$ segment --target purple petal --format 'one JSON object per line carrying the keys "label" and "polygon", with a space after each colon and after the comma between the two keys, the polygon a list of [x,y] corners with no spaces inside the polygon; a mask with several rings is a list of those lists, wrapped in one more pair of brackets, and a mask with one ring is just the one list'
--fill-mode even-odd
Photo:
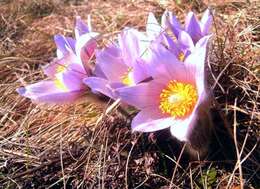
{"label": "purple petal", "polygon": [[42,102],[45,103],[67,103],[72,102],[76,100],[84,94],[84,91],[66,91],[59,89],[53,81],[40,81],[40,82],[23,87],[17,89],[17,92],[21,95],[31,99],[32,100],[37,102],[38,103]]}
{"label": "purple petal", "polygon": [[194,44],[190,36],[187,32],[183,31],[182,30],[179,34],[178,39],[179,45],[180,43],[180,47],[181,49],[182,47],[183,51],[187,49],[192,50],[194,48]]}
{"label": "purple petal", "polygon": [[73,39],[69,37],[65,37],[61,35],[55,35],[54,38],[55,43],[57,47],[57,54],[58,58],[61,58],[72,51],[73,52],[75,52],[75,45],[76,41]]}
{"label": "purple petal", "polygon": [[77,63],[81,61],[76,57],[74,53],[70,52],[71,53],[67,53],[64,57],[59,59],[55,59],[49,64],[45,66],[43,66],[43,70],[45,74],[51,78],[55,77],[55,74],[66,71],[71,64],[79,64],[77,71],[85,73],[84,69],[81,63]]}
{"label": "purple petal", "polygon": [[148,70],[149,75],[150,75],[155,79],[159,79],[157,78],[163,79],[167,82],[171,80],[174,80],[186,82],[191,82],[194,80],[191,80],[185,67],[183,63],[178,60],[173,53],[166,49],[163,45],[159,44],[154,44],[152,47],[149,59],[147,58],[146,62]]}
{"label": "purple petal", "polygon": [[87,72],[86,71],[82,64],[80,63],[72,63],[68,65],[67,70],[62,73],[71,72],[79,76],[80,77],[84,77],[89,76],[91,75]]}
{"label": "purple petal", "polygon": [[76,18],[75,33],[76,39],[77,39],[82,35],[86,33],[89,33],[90,31],[90,30],[87,25],[83,22],[81,18],[79,16],[77,17]]}
{"label": "purple petal", "polygon": [[196,105],[195,106],[193,111],[190,116],[182,120],[176,120],[176,122],[175,124],[171,126],[170,131],[171,129],[171,134],[181,141],[189,141],[189,139],[193,132],[195,128],[196,124],[202,124],[198,121],[201,120],[205,120],[205,117],[203,116],[207,116],[207,112],[209,111],[210,104],[210,100],[208,97],[208,96],[204,90],[203,94],[200,94],[199,98]]}
{"label": "purple petal", "polygon": [[164,29],[162,30],[167,30],[168,28],[168,19],[167,21],[168,17],[168,11],[166,11],[168,10],[164,11],[163,15],[161,17],[161,27]]}
{"label": "purple petal", "polygon": [[212,35],[209,35],[205,36],[202,38],[197,42],[195,47],[198,48],[207,48],[207,46],[208,42]]}
{"label": "purple petal", "polygon": [[186,32],[190,35],[194,42],[195,44],[202,36],[200,26],[198,21],[196,17],[193,12],[189,12],[186,18],[185,25],[186,27],[185,28]]}
{"label": "purple petal", "polygon": [[122,56],[124,60],[125,64],[126,64],[130,67],[132,67],[133,62],[142,55],[145,51],[147,47],[147,44],[149,44],[148,38],[146,37],[140,32],[134,29],[130,28],[125,28],[120,34],[118,38],[120,48],[122,51]]}
{"label": "purple petal", "polygon": [[119,87],[123,87],[123,85],[119,83],[112,83],[112,84],[107,80],[102,78],[94,77],[87,77],[89,78],[85,78],[83,81],[86,85],[90,87],[93,92],[99,92],[111,98],[116,100],[118,96],[115,89]]}
{"label": "purple petal", "polygon": [[166,34],[163,34],[162,36],[164,40],[163,40],[165,43],[168,49],[177,57],[178,57],[178,56],[181,51],[180,52],[180,47],[178,47],[178,46],[170,36]]}
{"label": "purple petal", "polygon": [[101,68],[98,64],[96,64],[93,72],[93,75],[101,78],[107,79],[106,75],[104,73]]}
{"label": "purple petal", "polygon": [[[90,32],[83,35],[78,38],[76,44],[76,54],[79,56],[87,56],[85,57],[90,58],[93,54],[95,50],[96,46],[96,38],[99,34],[94,32]],[[84,53],[83,55],[81,54]]]}
{"label": "purple petal", "polygon": [[42,66],[42,67],[44,74],[51,78],[54,78],[55,76],[55,74],[57,74],[59,70],[58,71],[59,66],[61,68],[66,68],[65,65],[66,65],[66,61],[60,61],[63,59],[54,59],[52,62],[46,65]]}
{"label": "purple petal", "polygon": [[205,66],[206,52],[206,48],[196,48],[186,59],[184,63],[187,68],[188,68],[188,73],[189,71],[190,75],[196,79],[196,83],[198,90],[199,96],[204,90],[204,83],[205,77],[204,79],[205,72],[204,70]]}
{"label": "purple petal", "polygon": [[153,13],[150,12],[148,16],[148,18],[146,26],[146,31],[147,35],[153,39],[156,39],[161,33],[163,31],[162,28],[156,19]]}
{"label": "purple petal", "polygon": [[134,65],[132,73],[132,77],[135,84],[137,84],[141,82],[150,77],[147,72],[147,66],[145,65],[145,61],[144,63],[141,59],[139,61],[138,59]]}
{"label": "purple petal", "polygon": [[173,12],[165,11],[162,17],[162,24],[163,28],[168,29],[166,28],[170,28],[174,35],[177,37],[179,36],[179,32],[183,30],[183,29],[177,18],[171,13]]}
{"label": "purple petal", "polygon": [[95,49],[96,49],[97,45],[95,38],[100,34],[96,33],[90,32],[92,33],[87,33],[83,35],[82,35],[77,39],[76,46],[76,54],[79,58],[80,57],[82,63],[86,71],[90,76],[91,73],[90,66],[90,62],[89,62],[92,57],[93,57]]}
{"label": "purple petal", "polygon": [[65,36],[61,35],[57,34],[59,35],[55,35],[54,37],[54,41],[56,45],[57,48],[63,52],[63,51],[66,52],[67,50],[65,46],[66,42]]}
{"label": "purple petal", "polygon": [[85,76],[85,75],[74,70],[69,70],[63,73],[56,74],[56,79],[60,81],[59,82],[63,83],[69,91],[74,91],[86,89],[86,87],[83,83],[82,80]]}
{"label": "purple petal", "polygon": [[105,48],[104,50],[96,52],[96,60],[97,64],[108,79],[109,80],[112,82],[121,82],[122,78],[126,73],[127,75],[128,69],[129,67],[124,63],[122,57],[121,59],[120,51],[119,49],[111,46],[112,47]]}
{"label": "purple petal", "polygon": [[210,28],[212,24],[213,19],[209,9],[207,9],[204,13],[201,20],[200,24],[202,35],[203,36],[207,35],[209,32]]}
{"label": "purple petal", "polygon": [[169,127],[174,124],[175,121],[170,117],[165,117],[158,108],[159,107],[150,107],[145,109],[144,109],[136,115],[132,121],[132,122],[131,126],[133,131],[148,132],[152,132],[164,129]]}
{"label": "purple petal", "polygon": [[176,120],[176,122],[175,123],[171,125],[170,130],[172,135],[176,137],[178,140],[183,141],[188,141],[188,135],[191,124],[191,123],[193,116],[193,115],[183,120]]}
{"label": "purple petal", "polygon": [[118,94],[120,99],[124,102],[128,104],[138,108],[138,109],[142,109],[146,107],[159,105],[159,100],[160,100],[159,96],[161,92],[164,87],[165,86],[155,81],[151,81],[147,83],[141,83],[135,86],[127,87],[123,87],[116,90]]}

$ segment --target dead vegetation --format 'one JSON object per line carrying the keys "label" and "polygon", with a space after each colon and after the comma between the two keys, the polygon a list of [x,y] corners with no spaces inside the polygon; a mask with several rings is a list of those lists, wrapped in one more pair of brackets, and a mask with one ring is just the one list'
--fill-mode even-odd
{"label": "dead vegetation", "polygon": [[[260,118],[259,89],[260,85],[259,78],[259,6],[256,2],[180,1],[143,1],[139,0],[127,1],[103,1],[52,0],[44,1],[8,0],[0,3],[0,87],[0,184],[1,188],[182,188],[222,188],[259,187],[259,132]],[[234,134],[234,142],[227,140],[221,143],[236,154],[228,157],[219,145],[212,144],[211,154],[205,160],[197,161],[189,161],[189,157],[181,144],[174,140],[169,134],[167,130],[151,134],[133,134],[130,130],[130,119],[124,116],[116,109],[96,124],[108,102],[104,102],[100,105],[92,101],[87,97],[74,105],[54,106],[46,106],[33,104],[16,93],[15,89],[22,85],[35,82],[44,78],[40,65],[47,64],[55,55],[55,47],[52,39],[54,34],[72,35],[75,15],[79,15],[85,18],[91,13],[94,30],[104,33],[116,32],[126,26],[133,26],[141,29],[144,28],[147,13],[152,10],[158,17],[167,8],[174,11],[182,20],[184,13],[191,9],[197,12],[202,12],[206,7],[207,2],[214,11],[214,37],[211,47],[209,65],[209,83],[212,88],[217,102],[212,109],[212,114],[216,123],[220,124],[220,114],[225,115],[229,123],[229,128]]]}

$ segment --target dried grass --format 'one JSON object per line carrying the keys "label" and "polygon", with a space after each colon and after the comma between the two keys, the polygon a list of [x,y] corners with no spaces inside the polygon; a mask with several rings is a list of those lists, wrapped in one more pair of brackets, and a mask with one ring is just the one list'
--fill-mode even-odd
{"label": "dried grass", "polygon": [[[0,160],[0,185],[4,188],[124,188],[205,188],[209,187],[218,188],[258,185],[259,176],[259,127],[260,123],[259,82],[259,24],[257,19],[259,15],[259,5],[255,2],[250,3],[242,2],[214,2],[193,1],[186,3],[182,3],[167,1],[118,1],[50,1],[26,1],[22,0],[16,1],[9,0],[0,3],[0,94]],[[144,28],[147,12],[152,11],[159,16],[165,8],[172,10],[183,20],[184,13],[191,9],[200,12],[206,7],[207,2],[214,10],[214,30],[216,34],[212,43],[210,60],[209,83],[212,88],[217,102],[212,109],[212,114],[216,122],[220,121],[219,112],[227,117],[230,124],[229,129],[234,130],[235,135],[234,140],[237,158],[233,160],[222,158],[213,153],[214,158],[209,157],[204,160],[190,162],[187,153],[183,152],[183,144],[177,142],[172,139],[166,130],[155,134],[134,134],[130,131],[129,120],[118,111],[114,110],[102,118],[101,122],[97,125],[101,113],[105,111],[108,102],[97,100],[92,101],[87,97],[73,105],[55,106],[46,106],[33,104],[28,100],[19,96],[14,90],[25,83],[32,83],[44,78],[40,66],[49,62],[54,56],[55,47],[52,38],[55,33],[72,35],[75,15],[80,15],[84,18],[91,14],[94,28],[99,32],[108,33],[116,32],[126,26],[133,26],[141,29]],[[216,168],[215,181],[208,186],[212,167]]]}

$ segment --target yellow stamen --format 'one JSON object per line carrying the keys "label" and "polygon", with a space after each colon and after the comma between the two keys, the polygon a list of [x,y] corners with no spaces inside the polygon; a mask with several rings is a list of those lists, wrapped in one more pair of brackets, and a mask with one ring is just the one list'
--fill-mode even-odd
{"label": "yellow stamen", "polygon": [[57,73],[62,73],[66,71],[67,67],[66,65],[58,65],[56,69]]}
{"label": "yellow stamen", "polygon": [[160,95],[160,104],[159,108],[161,109],[162,113],[166,113],[171,115],[172,117],[177,118],[183,118],[189,115],[193,110],[197,101],[198,97],[197,91],[194,85],[185,83],[178,82],[174,80],[171,80],[165,89],[163,89]]}
{"label": "yellow stamen", "polygon": [[121,77],[122,81],[122,83],[128,86],[131,86],[135,84],[131,74],[132,74],[132,68],[129,68],[126,74],[125,74]]}
{"label": "yellow stamen", "polygon": [[54,83],[56,87],[64,92],[67,92],[68,90],[67,86],[60,80],[59,79],[55,79],[54,82]]}
{"label": "yellow stamen", "polygon": [[185,56],[183,52],[180,52],[178,56],[178,59],[183,62],[185,58]]}

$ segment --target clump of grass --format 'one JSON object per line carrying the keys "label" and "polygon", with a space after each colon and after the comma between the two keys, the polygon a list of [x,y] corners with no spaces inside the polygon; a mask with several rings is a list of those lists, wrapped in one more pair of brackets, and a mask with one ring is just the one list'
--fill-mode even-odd
{"label": "clump of grass", "polygon": [[39,18],[47,16],[54,12],[57,8],[59,4],[56,2],[52,0],[32,0],[34,1],[29,1],[25,4],[24,8],[26,13],[27,12],[29,13],[34,17]]}

